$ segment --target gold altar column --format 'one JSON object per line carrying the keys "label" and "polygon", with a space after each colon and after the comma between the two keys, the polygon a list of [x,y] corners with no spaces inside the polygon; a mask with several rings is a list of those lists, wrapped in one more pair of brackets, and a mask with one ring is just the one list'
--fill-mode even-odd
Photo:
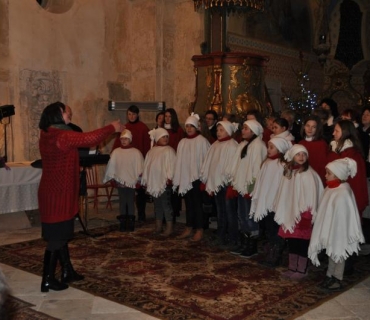
{"label": "gold altar column", "polygon": [[257,109],[265,115],[270,113],[270,107],[265,103],[267,99],[265,90],[264,71],[265,64],[269,58],[262,56],[244,52],[216,52],[211,54],[193,56],[195,79],[195,96],[194,100],[191,104],[191,110],[202,115],[209,109],[213,109],[221,116],[228,114],[233,114],[243,118],[247,110]]}

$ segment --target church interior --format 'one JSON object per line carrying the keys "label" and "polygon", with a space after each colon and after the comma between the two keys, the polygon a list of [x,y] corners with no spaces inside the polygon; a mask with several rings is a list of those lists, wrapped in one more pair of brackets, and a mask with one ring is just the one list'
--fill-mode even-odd
{"label": "church interior", "polygon": [[[331,98],[337,102],[340,111],[351,107],[359,112],[370,103],[370,1],[363,0],[151,0],[0,0],[0,157],[2,162],[21,163],[40,159],[38,125],[43,108],[59,100],[73,109],[73,121],[86,132],[102,127],[117,119],[125,124],[127,105],[141,103],[140,119],[150,128],[155,127],[155,115],[162,107],[175,109],[182,125],[192,111],[202,116],[209,108],[217,111],[220,116],[229,115],[243,116],[249,110],[258,108],[266,117],[290,108],[298,113],[309,114],[322,98]],[[155,319],[149,315],[76,289],[40,294],[39,289],[40,277],[0,263],[1,268],[14,295],[36,305],[35,309],[60,319]],[[301,315],[296,319],[369,319],[370,277],[352,288]],[[40,238],[40,228],[32,229],[29,213],[0,210],[0,245]],[[101,153],[110,153],[114,138],[98,146]],[[8,201],[9,193],[1,196],[1,202]],[[0,190],[8,186],[0,180]],[[30,217],[37,220],[37,209]]]}

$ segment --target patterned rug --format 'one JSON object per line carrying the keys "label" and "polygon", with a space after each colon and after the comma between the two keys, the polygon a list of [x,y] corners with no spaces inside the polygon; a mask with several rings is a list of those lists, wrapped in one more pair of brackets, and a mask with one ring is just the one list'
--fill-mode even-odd
{"label": "patterned rug", "polygon": [[[281,273],[285,271],[285,267],[271,269],[261,266],[258,262],[259,256],[249,259],[245,259],[231,254],[212,245],[212,231],[208,233],[204,240],[198,243],[194,243],[187,240],[179,240],[174,236],[166,238],[152,234],[153,222],[139,226],[134,233],[120,233],[117,225],[92,231],[105,234],[97,239],[79,233],[70,244],[71,257],[74,261],[75,269],[85,275],[85,280],[72,285],[73,287],[136,309],[161,319],[214,319],[218,320],[231,319],[290,319],[317,306],[337,294],[318,290],[317,285],[325,276],[325,264],[320,268],[310,266],[308,278],[300,282],[295,282],[281,278]],[[45,243],[41,240],[34,240],[0,247],[0,262],[39,275],[42,271],[42,260]],[[359,256],[356,261],[354,274],[345,278],[344,284],[345,290],[367,277],[370,273],[370,265],[367,257]],[[175,232],[179,235],[184,226],[177,223]]]}
{"label": "patterned rug", "polygon": [[13,297],[9,295],[4,305],[4,309],[0,309],[0,319],[3,320],[58,320],[58,319],[37,311],[30,308],[35,306],[18,298]]}

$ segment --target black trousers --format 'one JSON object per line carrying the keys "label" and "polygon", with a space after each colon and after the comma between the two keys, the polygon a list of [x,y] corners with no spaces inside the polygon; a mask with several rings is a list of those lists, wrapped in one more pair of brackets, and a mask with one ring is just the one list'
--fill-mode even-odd
{"label": "black trousers", "polygon": [[191,227],[195,229],[202,229],[204,225],[204,217],[202,203],[202,192],[200,189],[200,180],[197,180],[192,183],[193,188],[186,193],[184,197],[185,201],[186,211],[186,226]]}

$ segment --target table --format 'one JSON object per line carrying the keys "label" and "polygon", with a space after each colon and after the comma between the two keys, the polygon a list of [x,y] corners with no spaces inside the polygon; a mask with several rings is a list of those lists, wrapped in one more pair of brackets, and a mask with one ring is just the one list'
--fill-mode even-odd
{"label": "table", "polygon": [[10,169],[0,168],[0,214],[37,209],[38,207],[38,188],[42,173],[42,169],[34,168],[30,165],[32,162],[8,162],[7,165]]}

